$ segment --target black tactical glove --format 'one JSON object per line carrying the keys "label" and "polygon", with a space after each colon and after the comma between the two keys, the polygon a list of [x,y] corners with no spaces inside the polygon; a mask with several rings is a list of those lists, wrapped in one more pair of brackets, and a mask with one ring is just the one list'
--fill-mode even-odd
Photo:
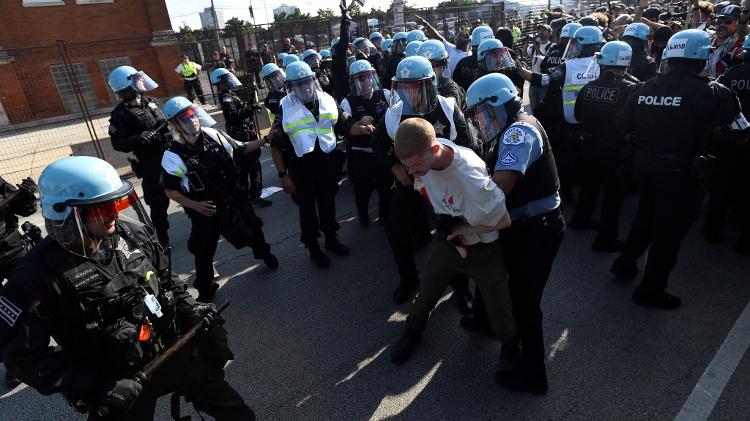
{"label": "black tactical glove", "polygon": [[122,379],[108,385],[104,399],[101,401],[101,405],[111,411],[126,412],[131,408],[140,394],[143,386],[137,381],[130,379]]}
{"label": "black tactical glove", "polygon": [[208,318],[211,325],[216,325],[214,324],[222,325],[225,323],[225,319],[217,311],[215,304],[211,303],[200,303],[194,308],[195,314],[194,312],[195,317],[191,318],[194,322],[195,325],[204,318]]}
{"label": "black tactical glove", "polygon": [[149,144],[155,141],[158,137],[158,132],[154,131],[146,131],[142,132],[138,139],[140,144],[145,145]]}
{"label": "black tactical glove", "polygon": [[17,187],[21,190],[26,194],[32,196],[37,192],[38,188],[36,183],[30,178],[26,178],[22,180],[22,183]]}
{"label": "black tactical glove", "polygon": [[436,227],[436,234],[440,239],[445,240],[448,236],[452,235],[453,228],[458,225],[462,222],[462,218],[442,214],[438,214],[435,219]]}

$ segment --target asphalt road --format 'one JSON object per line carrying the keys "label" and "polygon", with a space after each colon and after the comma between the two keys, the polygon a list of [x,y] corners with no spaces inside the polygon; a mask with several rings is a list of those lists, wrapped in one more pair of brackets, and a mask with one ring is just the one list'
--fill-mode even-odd
{"label": "asphalt road", "polygon": [[[731,248],[738,235],[736,228],[727,228],[723,244],[708,246],[700,235],[700,223],[695,224],[684,244],[669,290],[684,299],[682,308],[672,311],[642,309],[629,300],[635,283],[616,282],[607,271],[615,255],[592,253],[593,232],[568,232],[556,261],[543,301],[550,391],[543,397],[507,392],[494,384],[493,377],[499,354],[499,341],[463,331],[458,325],[460,316],[448,291],[445,299],[433,313],[424,339],[408,363],[395,368],[389,361],[389,345],[401,335],[409,305],[395,306],[390,299],[398,278],[382,227],[374,224],[365,229],[357,223],[351,185],[344,181],[337,202],[341,240],[352,248],[351,257],[334,257],[330,270],[316,270],[300,242],[296,207],[282,191],[272,196],[273,206],[257,211],[265,222],[264,232],[282,266],[274,273],[252,258],[249,249],[236,250],[223,240],[215,257],[222,284],[215,302],[232,301],[225,315],[236,359],[227,366],[227,377],[262,419],[307,420],[425,419],[592,420],[671,420],[681,408],[750,299],[750,258],[737,256]],[[70,420],[76,416],[59,396],[45,397],[21,385],[13,390],[0,389],[0,418],[6,420]],[[710,416],[714,420],[750,420],[750,358],[744,356]],[[190,223],[181,210],[174,206],[170,218],[175,270],[187,279],[193,274],[192,256],[185,250]],[[262,155],[266,185],[279,184],[267,150]],[[635,201],[630,198],[623,213],[623,235],[633,217]],[[158,419],[169,419],[166,399],[160,400]],[[422,262],[429,250],[423,250],[419,255]]]}

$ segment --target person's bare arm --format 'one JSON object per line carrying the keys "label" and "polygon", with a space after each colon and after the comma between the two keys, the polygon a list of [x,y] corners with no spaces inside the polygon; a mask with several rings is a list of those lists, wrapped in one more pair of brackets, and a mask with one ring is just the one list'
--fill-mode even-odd
{"label": "person's bare arm", "polygon": [[295,187],[290,175],[287,173],[287,169],[284,160],[283,154],[281,150],[274,146],[271,146],[272,159],[275,167],[279,173],[286,173],[281,180],[283,190],[289,194],[295,194]]}
{"label": "person's bare arm", "polygon": [[633,20],[634,24],[636,22],[642,22],[642,14],[644,10],[648,7],[648,0],[640,0],[639,4],[636,8]]}
{"label": "person's bare arm", "polygon": [[521,178],[521,174],[516,171],[501,170],[493,172],[492,179],[504,193],[507,196],[513,189],[518,180]]}
{"label": "person's bare arm", "polygon": [[496,226],[473,226],[466,224],[459,224],[452,229],[451,234],[448,238],[449,240],[459,235],[480,234],[498,231],[506,228],[511,225],[511,220],[508,212],[506,212]]}
{"label": "person's bare arm", "polygon": [[426,34],[428,38],[435,39],[444,43],[446,42],[445,38],[433,27],[424,19],[416,14],[415,17],[416,22],[420,24],[424,27]]}

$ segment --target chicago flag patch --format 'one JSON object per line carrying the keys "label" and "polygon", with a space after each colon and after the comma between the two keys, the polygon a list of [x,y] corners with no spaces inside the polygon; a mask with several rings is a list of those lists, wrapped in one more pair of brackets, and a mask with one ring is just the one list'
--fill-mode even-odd
{"label": "chicago flag patch", "polygon": [[14,304],[5,297],[0,297],[0,319],[7,323],[7,324],[12,327],[20,315],[22,311]]}

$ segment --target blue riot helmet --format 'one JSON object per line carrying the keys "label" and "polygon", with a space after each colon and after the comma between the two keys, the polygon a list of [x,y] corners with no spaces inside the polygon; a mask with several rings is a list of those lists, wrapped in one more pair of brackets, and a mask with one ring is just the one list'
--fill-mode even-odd
{"label": "blue riot helmet", "polygon": [[331,52],[329,49],[324,49],[320,51],[321,61],[330,60],[332,59]]}
{"label": "blue riot helmet", "polygon": [[292,54],[289,54],[284,57],[282,64],[283,64],[283,68],[285,69],[292,63],[299,61],[299,59],[296,55]]}
{"label": "blue riot helmet", "polygon": [[407,44],[407,47],[405,51],[405,57],[409,57],[416,56],[420,47],[422,43],[422,41],[416,40]]}
{"label": "blue riot helmet", "polygon": [[745,37],[745,40],[743,41],[742,48],[744,50],[750,50],[750,37]]}
{"label": "blue riot helmet", "polygon": [[316,100],[318,96],[322,91],[316,78],[315,74],[307,63],[299,61],[289,64],[286,70],[286,78],[287,90],[298,100],[304,104],[310,103]]}
{"label": "blue riot helmet", "polygon": [[201,127],[209,127],[216,124],[216,121],[201,107],[193,103],[186,98],[178,96],[171,98],[164,104],[163,111],[167,120],[170,124],[170,128],[176,139],[185,141],[192,144],[196,141],[201,131]]}
{"label": "blue riot helmet", "polygon": [[77,156],[64,158],[54,162],[45,168],[38,180],[40,199],[46,230],[49,236],[65,249],[75,254],[98,260],[111,259],[115,244],[115,235],[118,230],[117,221],[132,226],[149,226],[142,231],[151,235],[153,240],[157,242],[154,230],[132,184],[128,180],[123,180],[112,165],[98,158],[85,156]]}
{"label": "blue riot helmet", "polygon": [[[671,60],[682,60],[705,61],[709,59],[711,47],[711,43],[709,35],[705,31],[694,29],[679,31],[670,37],[663,51],[659,72],[666,73]],[[713,77],[715,66],[709,66]]]}
{"label": "blue riot helmet", "polygon": [[628,43],[632,48],[634,53],[639,53],[647,48],[648,44],[648,40],[650,37],[651,30],[647,25],[639,22],[628,24],[620,40]]}
{"label": "blue riot helmet", "polygon": [[357,60],[349,66],[350,84],[350,88],[351,92],[358,96],[368,99],[370,98],[373,92],[382,89],[376,72],[368,60]]}
{"label": "blue riot helmet", "polygon": [[393,39],[393,43],[391,47],[391,53],[398,56],[403,56],[406,49],[407,43],[406,39],[407,37],[407,32],[399,32],[394,35]]}
{"label": "blue riot helmet", "polygon": [[242,86],[242,84],[235,75],[225,68],[218,68],[211,72],[210,77],[211,84],[218,87],[220,91],[224,92],[232,89],[238,87]]}
{"label": "blue riot helmet", "polygon": [[384,43],[384,38],[382,34],[379,32],[372,32],[369,37],[370,42],[379,50],[381,48],[383,41]]}
{"label": "blue riot helmet", "polygon": [[440,85],[446,83],[451,77],[449,64],[448,66],[449,57],[448,53],[443,43],[437,40],[427,40],[420,45],[417,55],[425,57],[429,60],[438,79]]}
{"label": "blue riot helmet", "polygon": [[601,30],[597,27],[591,26],[583,26],[576,31],[572,39],[570,39],[563,55],[563,60],[567,60],[582,57],[589,57],[594,55],[600,49],[603,42],[603,38]]}
{"label": "blue riot helmet", "polygon": [[500,40],[494,39],[488,39],[481,43],[477,51],[477,62],[479,69],[485,72],[494,72],[506,70],[511,70],[516,68],[515,63],[510,54],[510,53]]}
{"label": "blue riot helmet", "polygon": [[332,50],[333,48],[336,44],[337,44],[340,39],[340,37],[335,37],[331,42],[330,46]]}
{"label": "blue riot helmet", "polygon": [[618,67],[627,68],[630,64],[632,57],[632,49],[629,44],[621,41],[612,41],[606,43],[602,48],[600,52],[596,54],[598,65],[603,66]]}
{"label": "blue riot helmet", "polygon": [[391,48],[393,43],[393,40],[391,39],[386,39],[382,42],[381,47],[381,52],[385,54],[386,53],[390,53]]}
{"label": "blue riot helmet", "polygon": [[285,75],[283,70],[279,68],[276,64],[268,63],[263,66],[261,70],[261,74],[269,91],[280,92],[285,92]]}
{"label": "blue riot helmet", "polygon": [[277,63],[283,66],[283,62],[284,58],[289,54],[282,52],[278,54],[277,55]]}
{"label": "blue riot helmet", "polygon": [[582,25],[574,22],[575,23],[569,23],[564,25],[560,33],[560,43],[567,43],[574,36],[576,31],[582,27]]}
{"label": "blue riot helmet", "polygon": [[483,143],[489,143],[496,139],[503,131],[512,117],[508,111],[508,106],[513,101],[518,101],[517,97],[518,93],[517,89],[511,80],[505,75],[498,73],[492,73],[481,77],[471,84],[466,93],[467,108],[464,112],[465,117],[477,128]]}
{"label": "blue riot helmet", "polygon": [[309,49],[302,53],[300,59],[305,62],[314,70],[320,68],[320,64],[323,57],[313,49]]}
{"label": "blue riot helmet", "polygon": [[423,42],[427,40],[427,39],[423,31],[419,30],[412,30],[407,33],[406,40],[407,46],[410,42],[415,41],[421,41]]}
{"label": "blue riot helmet", "polygon": [[470,40],[472,48],[477,49],[484,40],[491,39],[495,38],[493,31],[489,26],[484,25],[480,25],[473,29]]}
{"label": "blue riot helmet", "polygon": [[377,49],[369,39],[365,38],[357,38],[352,44],[352,49],[354,54],[361,53],[368,57],[377,53]]}
{"label": "blue riot helmet", "polygon": [[[127,100],[134,98],[135,94],[147,92],[157,88],[158,86],[149,76],[142,71],[139,71],[132,67],[128,66],[119,66],[112,71],[108,77],[108,83],[111,89],[121,97]],[[125,97],[130,97],[129,99]]]}
{"label": "blue riot helmet", "polygon": [[431,112],[437,105],[437,81],[431,63],[425,58],[421,56],[406,57],[397,65],[396,74],[392,79],[391,100],[391,105],[396,105],[400,101],[402,105],[402,115],[425,115]]}

